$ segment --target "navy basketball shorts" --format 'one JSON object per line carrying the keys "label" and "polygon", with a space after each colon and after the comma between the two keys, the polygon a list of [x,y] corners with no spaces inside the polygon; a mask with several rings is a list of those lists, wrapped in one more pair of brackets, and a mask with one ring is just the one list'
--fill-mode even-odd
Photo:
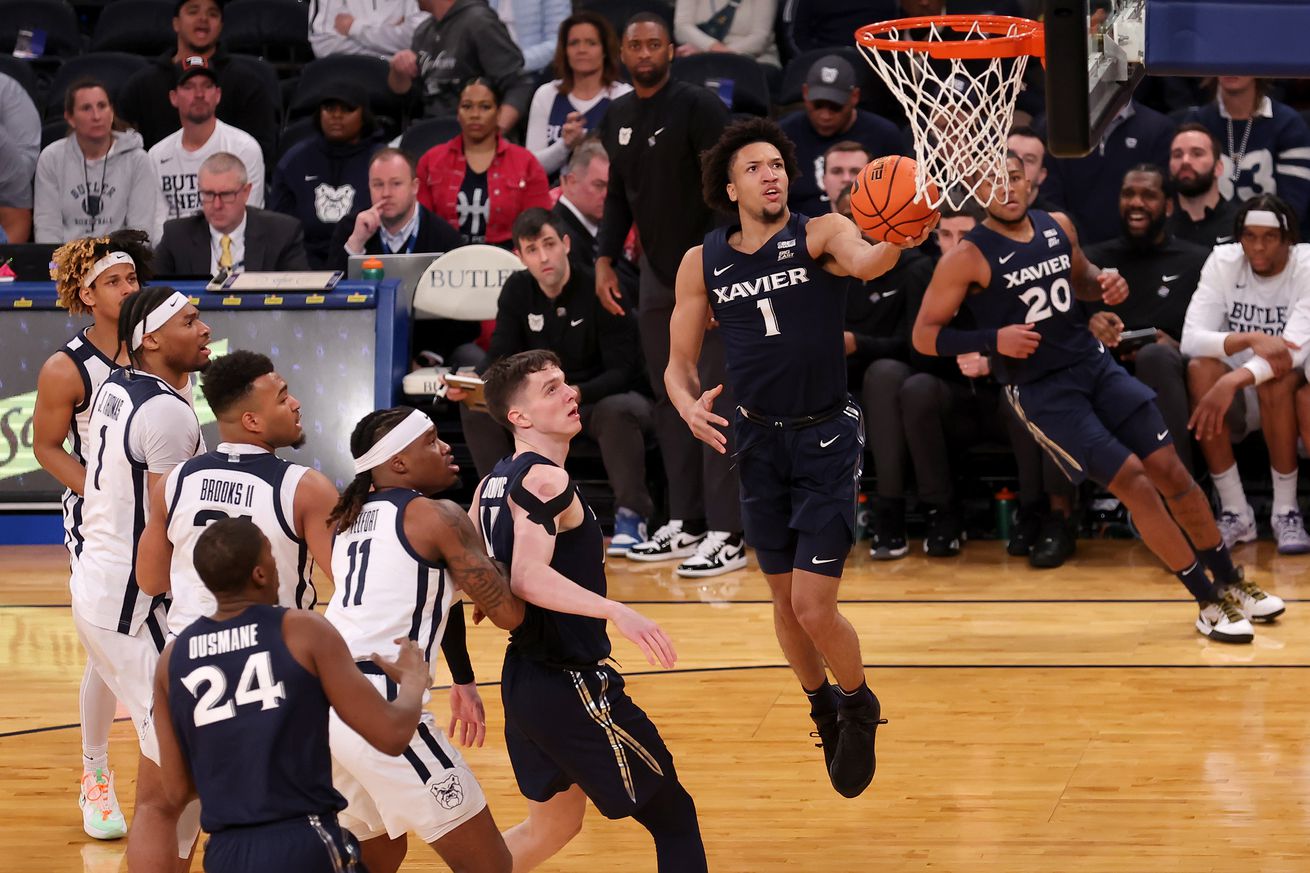
{"label": "navy basketball shorts", "polygon": [[271,870],[280,873],[364,873],[358,843],[352,835],[339,825],[334,814],[324,814],[296,818],[263,825],[225,829],[210,836],[205,846],[203,867],[206,873],[266,873]]}
{"label": "navy basketball shorts", "polygon": [[677,779],[671,755],[650,718],[625,694],[623,677],[606,663],[573,669],[532,662],[509,651],[503,667],[502,684],[507,749],[521,793],[529,800],[543,802],[577,784],[605,817],[615,819],[632,816],[664,785],[666,779]]}
{"label": "navy basketball shorts", "polygon": [[850,399],[835,417],[808,427],[789,429],[754,423],[737,412],[734,431],[745,539],[755,550],[762,572],[772,575],[789,573],[796,568],[835,578],[840,576],[854,540],[856,503],[863,464],[864,432],[861,409]]}
{"label": "navy basketball shorts", "polygon": [[1042,448],[1053,458],[1059,468],[1076,484],[1088,478],[1104,486],[1111,481],[1131,454],[1143,459],[1174,441],[1155,403],[1155,392],[1132,376],[1108,354],[1104,354],[1023,384],[1006,386],[1005,393],[1009,402]]}

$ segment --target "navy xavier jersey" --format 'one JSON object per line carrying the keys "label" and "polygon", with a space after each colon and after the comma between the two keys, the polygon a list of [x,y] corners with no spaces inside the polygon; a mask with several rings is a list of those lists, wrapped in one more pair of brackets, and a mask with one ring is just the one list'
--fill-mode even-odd
{"label": "navy xavier jersey", "polygon": [[[526,602],[524,621],[511,633],[509,650],[528,660],[563,666],[593,665],[608,657],[611,651],[605,620],[551,611]],[[541,464],[555,466],[554,462],[536,453],[527,452],[502,459],[483,483],[479,496],[479,524],[492,557],[512,568],[514,540],[513,518],[507,500],[532,467]],[[576,487],[570,489],[582,501],[584,520],[579,527],[557,534],[550,567],[588,591],[607,596],[603,534],[592,510]]]}
{"label": "navy xavier jersey", "polygon": [[992,359],[997,380],[1006,384],[1021,384],[1105,353],[1091,334],[1075,298],[1071,274],[1072,246],[1065,232],[1048,212],[1029,209],[1028,214],[1034,234],[1027,244],[1004,236],[980,223],[964,237],[981,251],[991,267],[991,282],[979,292],[969,294],[965,301],[981,329],[998,329],[1009,325],[1033,323],[1041,338],[1034,354],[1022,360],[997,354]]}
{"label": "navy xavier jersey", "polygon": [[223,622],[202,616],[176,638],[168,665],[169,709],[184,759],[188,762],[201,804],[201,825],[211,834],[228,828],[258,825],[297,817],[335,813],[347,805],[332,784],[328,734],[329,704],[320,682],[296,661],[283,641],[282,624],[286,608],[258,604]]}
{"label": "navy xavier jersey", "polygon": [[752,255],[731,248],[727,240],[740,226],[720,227],[706,236],[703,246],[703,273],[709,300],[725,349],[728,378],[741,406],[753,413],[779,417],[799,417],[833,410],[847,401],[847,380],[843,338],[846,304],[846,279],[829,273],[809,255],[806,240],[807,217],[793,212],[785,226]]}

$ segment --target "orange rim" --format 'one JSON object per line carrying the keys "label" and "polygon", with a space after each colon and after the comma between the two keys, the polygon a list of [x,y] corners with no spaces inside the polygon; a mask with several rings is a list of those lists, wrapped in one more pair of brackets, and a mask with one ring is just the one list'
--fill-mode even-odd
{"label": "orange rim", "polygon": [[[885,21],[859,28],[855,33],[857,46],[878,50],[920,52],[939,59],[970,59],[1011,58],[1028,55],[1044,59],[1044,29],[1040,22],[1012,16],[955,14],[904,18]],[[986,39],[950,41],[908,40],[886,36],[891,30],[909,30],[928,27],[935,25],[940,29],[965,32],[975,29],[992,36]]]}

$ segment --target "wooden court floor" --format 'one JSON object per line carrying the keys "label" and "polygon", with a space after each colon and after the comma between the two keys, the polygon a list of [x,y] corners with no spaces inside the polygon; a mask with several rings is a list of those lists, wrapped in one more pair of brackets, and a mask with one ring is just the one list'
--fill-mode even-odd
{"label": "wooden court floor", "polygon": [[[675,671],[653,671],[622,638],[614,644],[634,698],[651,713],[677,758],[680,775],[697,802],[712,871],[1005,871],[1187,872],[1237,869],[1270,873],[1310,870],[1310,604],[1310,558],[1277,557],[1268,542],[1237,552],[1260,581],[1289,600],[1288,614],[1243,648],[1210,643],[1192,631],[1193,610],[1180,587],[1138,543],[1081,542],[1078,557],[1059,571],[1033,571],[992,542],[970,544],[960,559],[931,561],[918,556],[883,565],[858,556],[848,571],[844,609],[861,634],[869,676],[890,721],[879,731],[879,775],[858,800],[841,799],[828,785],[802,696],[777,651],[765,585],[754,569],[709,580],[678,580],[669,567],[610,562],[611,591],[659,621],[673,635],[680,658]],[[116,871],[124,845],[96,843],[82,835],[76,801],[79,749],[76,697],[83,661],[70,619],[62,552],[54,547],[0,549],[0,870]],[[497,680],[504,634],[486,626],[469,630],[490,724],[488,744],[467,754],[502,828],[524,813],[504,751]],[[552,871],[655,871],[653,848],[635,823],[606,821],[592,810],[579,837],[544,869]],[[129,723],[115,725],[111,754],[125,811],[131,808],[135,745]],[[412,845],[405,870],[445,870],[430,848]],[[431,706],[445,723],[445,693],[436,691]]]}

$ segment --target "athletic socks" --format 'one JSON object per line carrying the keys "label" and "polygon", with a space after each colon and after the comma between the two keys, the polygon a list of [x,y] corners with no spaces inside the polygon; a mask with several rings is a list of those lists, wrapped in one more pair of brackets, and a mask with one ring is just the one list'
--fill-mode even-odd
{"label": "athletic socks", "polygon": [[1187,589],[1198,602],[1215,602],[1219,601],[1219,595],[1200,562],[1196,562],[1187,568],[1175,574]]}
{"label": "athletic socks", "polygon": [[83,746],[83,760],[84,772],[92,773],[99,769],[103,769],[108,770],[108,745],[96,747]]}
{"label": "athletic socks", "polygon": [[[1247,505],[1247,501],[1236,463],[1227,470],[1219,473],[1212,473],[1211,478],[1219,496],[1222,509],[1226,511],[1241,512]],[[1295,494],[1295,477],[1293,477],[1293,498]]]}
{"label": "athletic socks", "polygon": [[1285,474],[1271,468],[1273,491],[1273,499],[1272,514],[1277,516],[1299,511],[1297,500],[1297,485],[1298,475],[1296,470],[1290,473]]}
{"label": "athletic socks", "polygon": [[826,680],[818,689],[811,691],[803,688],[810,703],[811,711],[811,717],[826,715],[836,712],[839,704],[836,687]]}
{"label": "athletic socks", "polygon": [[868,687],[867,682],[863,682],[855,691],[848,692],[838,686],[836,690],[840,709],[849,709],[873,705],[875,700],[874,695]]}
{"label": "athletic socks", "polygon": [[1212,549],[1197,549],[1196,552],[1201,562],[1210,572],[1216,582],[1220,585],[1227,585],[1235,583],[1238,578],[1238,571],[1233,562],[1228,548],[1222,540]]}

